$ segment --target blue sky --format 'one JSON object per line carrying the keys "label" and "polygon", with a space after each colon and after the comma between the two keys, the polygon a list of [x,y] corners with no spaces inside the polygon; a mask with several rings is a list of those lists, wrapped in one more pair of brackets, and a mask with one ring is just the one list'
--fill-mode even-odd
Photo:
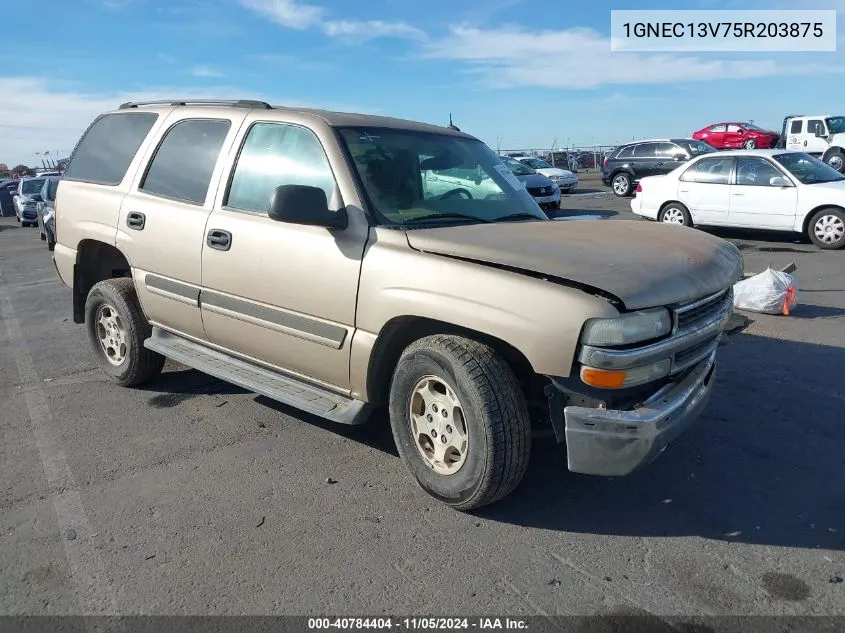
{"label": "blue sky", "polygon": [[[445,124],[451,112],[457,125],[496,148],[548,148],[556,138],[558,144],[609,144],[637,137],[685,136],[710,122],[751,118],[759,125],[778,128],[785,113],[842,113],[845,109],[845,56],[842,51],[843,13],[838,13],[839,51],[832,53],[611,53],[609,41],[610,8],[797,8],[797,3],[777,0],[730,3],[717,0],[661,1],[644,4],[542,0],[225,0],[46,0],[16,5],[14,23],[32,28],[6,28],[0,40],[7,61],[0,73],[0,162],[41,164],[35,152],[68,153],[92,117],[128,99],[184,97],[261,98],[277,103],[386,114]],[[845,10],[845,0],[819,0],[807,8]]]}

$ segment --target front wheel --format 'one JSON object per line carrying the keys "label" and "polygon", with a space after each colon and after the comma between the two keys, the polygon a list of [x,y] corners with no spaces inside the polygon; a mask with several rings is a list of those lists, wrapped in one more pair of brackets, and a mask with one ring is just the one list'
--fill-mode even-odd
{"label": "front wheel", "polygon": [[397,365],[391,383],[389,403],[390,423],[398,451],[409,471],[423,490],[440,501],[461,511],[473,510],[500,500],[517,488],[527,469],[531,446],[531,429],[526,401],[514,373],[501,355],[488,345],[461,336],[435,335],[418,340],[405,349]]}
{"label": "front wheel", "polygon": [[616,175],[612,178],[611,185],[614,194],[619,197],[626,197],[630,195],[632,188],[632,181],[630,176],[624,172]]}
{"label": "front wheel", "polygon": [[151,335],[151,327],[144,317],[137,299],[133,278],[114,278],[97,283],[89,292],[85,308],[85,321],[90,344],[100,367],[104,373],[121,386],[135,386],[145,383],[161,371],[165,360],[163,356],[144,347],[144,340]]}
{"label": "front wheel", "polygon": [[845,246],[845,212],[834,208],[820,209],[809,222],[808,229],[808,235],[812,242],[821,249],[832,250],[839,249]]}

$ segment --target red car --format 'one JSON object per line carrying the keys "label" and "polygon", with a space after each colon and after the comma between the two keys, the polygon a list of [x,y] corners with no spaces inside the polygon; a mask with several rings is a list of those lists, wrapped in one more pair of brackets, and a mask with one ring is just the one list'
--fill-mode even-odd
{"label": "red car", "polygon": [[715,123],[694,133],[691,137],[705,142],[717,149],[766,149],[774,147],[777,142],[779,136],[777,132],[763,129],[750,123],[742,122]]}

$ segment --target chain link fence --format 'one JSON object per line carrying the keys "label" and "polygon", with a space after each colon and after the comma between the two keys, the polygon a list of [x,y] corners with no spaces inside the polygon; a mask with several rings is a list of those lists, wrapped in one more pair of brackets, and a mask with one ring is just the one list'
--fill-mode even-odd
{"label": "chain link fence", "polygon": [[500,149],[499,153],[505,155],[528,155],[540,158],[552,164],[556,167],[583,172],[600,172],[605,155],[619,145],[571,146],[566,148],[547,149]]}

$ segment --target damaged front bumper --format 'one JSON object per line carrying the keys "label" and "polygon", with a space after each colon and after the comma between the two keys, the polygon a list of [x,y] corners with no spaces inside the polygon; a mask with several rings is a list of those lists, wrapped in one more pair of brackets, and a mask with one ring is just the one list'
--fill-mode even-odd
{"label": "damaged front bumper", "polygon": [[663,452],[668,445],[688,428],[700,415],[708,403],[715,379],[715,350],[708,357],[697,364],[681,380],[666,385],[638,406],[630,410],[615,410],[577,406],[567,406],[555,409],[552,397],[552,422],[559,441],[565,436],[569,470],[577,473],[606,476],[625,476],[650,463]]}

